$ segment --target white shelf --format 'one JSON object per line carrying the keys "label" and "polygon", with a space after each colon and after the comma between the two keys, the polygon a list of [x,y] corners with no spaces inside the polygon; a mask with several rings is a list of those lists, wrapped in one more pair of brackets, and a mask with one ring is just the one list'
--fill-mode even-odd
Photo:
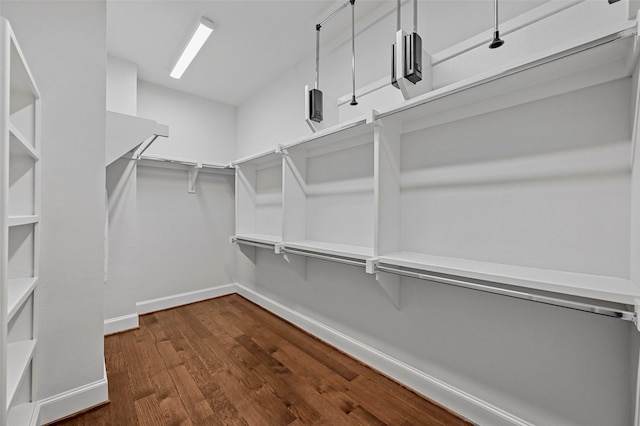
{"label": "white shelf", "polygon": [[7,321],[11,321],[11,319],[33,292],[37,285],[38,279],[37,277],[28,278],[10,279],[8,281],[8,308]]}
{"label": "white shelf", "polygon": [[[557,46],[553,49],[504,66],[492,71],[439,88],[395,106],[380,110],[376,117],[404,124],[417,120],[423,121],[417,127],[422,128],[460,119],[462,115],[471,116],[512,106],[513,101],[500,100],[500,95],[511,94],[520,91],[526,94],[528,101],[579,88],[580,84],[593,85],[630,75],[638,52],[634,48],[634,37],[636,26],[635,22],[604,30],[597,36]],[[450,113],[450,118],[434,117],[444,112]],[[405,131],[413,130],[410,125]],[[471,111],[463,111],[471,106]]]}
{"label": "white shelf", "polygon": [[373,248],[369,247],[351,245],[307,240],[301,240],[299,241],[285,242],[284,245],[285,249],[288,248],[313,252],[333,256],[345,257],[354,259],[365,260],[374,256]]}
{"label": "white shelf", "polygon": [[635,304],[635,299],[640,297],[640,291],[627,279],[551,270],[447,257],[436,256],[410,252],[395,252],[380,256],[378,261],[382,264],[451,275],[521,287],[625,304]]}
{"label": "white shelf", "polygon": [[9,125],[10,137],[10,149],[12,154],[19,155],[25,155],[30,157],[37,161],[40,159],[40,155],[34,148],[27,138],[12,124]]}
{"label": "white shelf", "polygon": [[23,216],[8,216],[8,226],[11,227],[20,226],[38,223],[40,219],[38,215],[27,215]]}
{"label": "white shelf", "polygon": [[143,156],[138,161],[138,165],[142,166],[163,168],[183,170],[188,170],[198,168],[199,172],[217,173],[224,174],[234,174],[234,168],[226,164],[219,164],[199,162],[193,160],[156,156]]}
{"label": "white shelf", "polygon": [[272,161],[281,158],[281,153],[274,149],[270,149],[272,150],[265,151],[236,160],[231,163],[232,166],[238,166],[244,163],[260,164]]}
{"label": "white shelf", "polygon": [[24,403],[10,408],[8,418],[7,426],[18,426],[31,425],[33,416],[35,412],[36,403]]}
{"label": "white shelf", "polygon": [[[36,307],[28,303],[33,297],[38,281],[40,227],[34,225],[40,222],[41,179],[40,124],[40,95],[15,35],[8,21],[0,16],[0,50],[7,53],[0,74],[0,85],[7,89],[0,110],[2,126],[0,133],[5,135],[4,144],[0,149],[5,154],[3,167],[8,167],[7,173],[0,173],[0,192],[6,201],[0,208],[0,215],[6,220],[4,238],[0,243],[5,247],[0,263],[0,269],[8,269],[0,281],[1,293],[6,298],[0,306],[0,320],[4,331],[0,337],[1,353],[0,384],[5,391],[0,393],[0,425],[25,425],[35,422],[37,386],[36,374],[33,369],[38,329]],[[10,278],[30,276],[36,276],[29,278]]]}
{"label": "white shelf", "polygon": [[10,407],[12,401],[19,386],[27,371],[35,350],[36,340],[29,340],[8,344],[7,347],[7,408]]}
{"label": "white shelf", "polygon": [[353,140],[370,133],[372,138],[374,129],[373,117],[361,117],[336,125],[313,134],[282,145],[282,150],[287,150],[295,147],[310,150],[315,148],[328,146],[337,142]]}
{"label": "white shelf", "polygon": [[278,244],[282,242],[281,236],[272,235],[255,233],[248,234],[240,234],[234,235],[238,243],[242,243],[242,240],[262,244],[273,245]]}

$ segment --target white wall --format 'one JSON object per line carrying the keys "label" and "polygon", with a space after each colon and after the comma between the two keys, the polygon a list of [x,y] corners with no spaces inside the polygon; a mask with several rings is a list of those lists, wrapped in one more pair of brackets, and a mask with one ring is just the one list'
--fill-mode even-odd
{"label": "white wall", "polygon": [[105,111],[106,21],[105,2],[45,1],[1,1],[1,12],[12,24],[42,94],[42,238],[38,353],[39,357],[38,394],[41,399],[83,386],[103,379],[103,287],[105,196]]}
{"label": "white wall", "polygon": [[[156,305],[147,302],[191,292],[200,292],[214,287],[231,283],[235,260],[235,252],[228,239],[234,232],[234,179],[232,175],[219,175],[202,172],[198,175],[195,194],[188,193],[188,175],[186,170],[164,169],[139,165],[137,175],[137,213],[136,300],[140,312]],[[235,156],[235,138],[236,108],[209,100],[140,81],[138,87],[138,115],[169,125],[170,137],[158,139],[145,154],[222,164],[230,162]]]}
{"label": "white wall", "polygon": [[236,109],[230,106],[142,81],[138,83],[138,116],[152,119],[160,123],[168,125],[170,133],[169,138],[159,138],[144,154],[185,159],[220,164],[226,164],[235,159],[236,121]]}
{"label": "white wall", "polygon": [[[627,425],[631,423],[633,403],[631,389],[635,379],[634,357],[629,335],[634,332],[632,324],[584,313],[409,279],[402,279],[401,310],[396,309],[373,277],[354,267],[308,259],[306,279],[301,278],[283,258],[259,249],[255,268],[242,254],[238,254],[240,283],[277,302],[432,376],[501,408],[533,424],[550,425]],[[435,85],[440,86],[504,64],[598,30],[626,18],[627,5],[623,2],[610,6],[605,2],[585,2],[539,24],[512,34],[507,40],[506,47],[491,59],[485,45],[457,59],[443,63],[435,69]],[[313,59],[309,58],[238,107],[238,157],[246,156],[310,133],[303,121],[303,87],[313,80]],[[338,96],[349,90],[349,80],[332,73],[341,68],[331,66],[349,45],[332,42],[335,48],[324,61],[324,87],[341,87],[344,92],[330,93]],[[381,38],[380,31],[393,31],[393,16],[387,16],[372,24],[359,39],[359,46],[365,45],[368,32],[377,43]],[[358,68],[381,69],[374,58],[364,54]],[[361,100],[367,106],[383,106],[398,99],[382,96],[374,104]],[[370,79],[385,77],[386,69],[369,75]],[[451,405],[454,410],[466,407]]]}
{"label": "white wall", "polygon": [[137,302],[143,302],[211,288],[232,283],[235,258],[235,250],[228,238],[234,233],[234,175],[199,173],[195,195],[187,192],[187,171],[139,166],[138,173],[137,207],[138,211],[138,254],[136,261],[138,269]]}
{"label": "white wall", "polygon": [[112,56],[107,56],[106,106],[106,110],[135,116],[137,112],[137,65],[131,62]]}
{"label": "white wall", "polygon": [[[106,185],[108,196],[108,251],[107,280],[105,284],[104,303],[105,309],[104,316],[105,320],[121,319],[121,323],[116,323],[113,328],[105,328],[105,334],[137,326],[136,296],[137,276],[137,216],[137,166],[135,162],[128,159],[119,159],[106,168]],[[126,320],[122,317],[130,316]]]}

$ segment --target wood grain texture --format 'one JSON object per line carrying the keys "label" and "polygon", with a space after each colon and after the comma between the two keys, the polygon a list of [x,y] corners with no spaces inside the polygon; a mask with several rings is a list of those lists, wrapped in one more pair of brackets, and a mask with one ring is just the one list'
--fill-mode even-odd
{"label": "wood grain texture", "polygon": [[241,426],[266,425],[465,425],[471,424],[448,410],[420,396],[239,296],[232,295],[141,316],[139,329],[105,337],[105,354],[111,403],[54,424],[62,426],[91,425],[237,425]]}

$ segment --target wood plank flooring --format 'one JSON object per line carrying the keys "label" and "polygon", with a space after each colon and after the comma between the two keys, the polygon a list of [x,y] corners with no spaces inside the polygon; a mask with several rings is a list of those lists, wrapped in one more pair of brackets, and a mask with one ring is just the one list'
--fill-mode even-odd
{"label": "wood plank flooring", "polygon": [[316,425],[471,425],[444,408],[425,399],[237,295],[232,295],[142,316],[139,329],[105,337],[105,353],[111,403],[55,424],[61,426],[132,425]]}

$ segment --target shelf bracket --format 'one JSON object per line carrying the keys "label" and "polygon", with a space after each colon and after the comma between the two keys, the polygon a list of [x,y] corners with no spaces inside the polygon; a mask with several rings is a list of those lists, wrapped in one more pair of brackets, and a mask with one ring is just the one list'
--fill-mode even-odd
{"label": "shelf bracket", "polygon": [[197,165],[194,166],[188,170],[188,192],[191,193],[196,193],[196,191],[195,187],[197,179],[198,173],[202,167],[202,163],[198,162]]}
{"label": "shelf bracket", "polygon": [[295,255],[296,254],[291,255],[287,253],[284,244],[276,244],[275,249],[275,254],[282,254],[283,258],[290,266],[303,280],[307,280],[307,256]]}
{"label": "shelf bracket", "polygon": [[[639,298],[635,300],[635,310],[634,308],[635,313],[633,321],[637,328],[640,333],[640,298]],[[640,371],[639,374],[640,376]]]}
{"label": "shelf bracket", "polygon": [[401,309],[400,301],[401,293],[400,276],[395,274],[385,272],[381,272],[376,269],[379,262],[379,257],[366,258],[365,271],[369,274],[375,274],[376,280],[385,292],[397,309]]}
{"label": "shelf bracket", "polygon": [[401,291],[400,276],[394,274],[382,272],[376,272],[376,279],[382,288],[395,306],[397,310],[401,310],[401,301],[400,303]]}

